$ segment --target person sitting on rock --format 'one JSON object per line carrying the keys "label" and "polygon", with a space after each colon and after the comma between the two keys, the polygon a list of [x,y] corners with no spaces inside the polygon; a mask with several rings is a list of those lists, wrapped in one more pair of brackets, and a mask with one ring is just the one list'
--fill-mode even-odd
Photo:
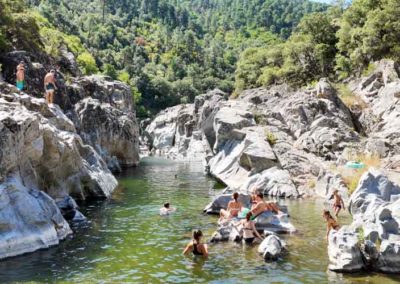
{"label": "person sitting on rock", "polygon": [[176,211],[176,208],[172,207],[170,207],[170,203],[168,202],[164,203],[164,204],[162,208],[160,208],[160,215],[164,216],[167,215],[168,215],[173,212]]}
{"label": "person sitting on rock", "polygon": [[54,101],[54,93],[57,88],[56,85],[56,81],[55,76],[56,72],[53,68],[49,73],[47,73],[44,79],[44,86],[46,94],[46,99],[49,105],[52,105]]}
{"label": "person sitting on rock", "polygon": [[24,61],[22,61],[18,64],[17,68],[16,77],[16,85],[17,89],[21,91],[24,89],[25,79],[25,66]]}
{"label": "person sitting on rock", "polygon": [[256,237],[261,241],[263,238],[256,229],[254,221],[252,220],[252,216],[253,216],[251,211],[249,211],[246,215],[246,219],[241,220],[239,224],[241,224],[243,229],[243,241],[247,244],[251,244],[255,241]]}
{"label": "person sitting on rock", "polygon": [[334,198],[333,207],[335,214],[335,216],[338,217],[338,215],[341,210],[341,209],[345,210],[345,207],[344,202],[340,194],[339,195],[339,190],[335,189],[333,192],[332,197],[331,195],[330,199]]}
{"label": "person sitting on rock", "polygon": [[329,234],[332,229],[335,230],[336,230],[340,229],[340,225],[338,223],[332,216],[329,210],[324,210],[323,213],[323,217],[326,221],[327,225],[326,238],[327,241],[329,238]]}
{"label": "person sitting on rock", "polygon": [[220,221],[227,220],[229,220],[233,218],[238,216],[239,212],[241,211],[243,207],[241,203],[241,202],[238,201],[239,195],[236,191],[232,196],[233,200],[229,202],[226,211],[225,209],[221,209],[220,212]]}
{"label": "person sitting on rock", "polygon": [[264,195],[261,191],[257,191],[254,195],[253,200],[253,204],[251,209],[252,215],[253,213],[254,218],[266,211],[270,211],[277,214],[282,213],[279,209],[279,207],[273,202],[265,202],[263,199]]}
{"label": "person sitting on rock", "polygon": [[200,239],[204,236],[201,230],[194,230],[192,235],[192,239],[186,247],[183,252],[184,256],[191,252],[196,256],[203,256],[207,258],[208,256],[208,250],[207,245],[202,243]]}

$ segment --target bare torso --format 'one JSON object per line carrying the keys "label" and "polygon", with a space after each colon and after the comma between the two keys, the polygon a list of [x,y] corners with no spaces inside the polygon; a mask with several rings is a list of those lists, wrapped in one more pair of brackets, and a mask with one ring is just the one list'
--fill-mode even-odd
{"label": "bare torso", "polygon": [[49,83],[54,84],[55,84],[55,78],[54,74],[50,73],[46,74],[46,75],[44,79],[44,84],[45,86],[49,84]]}
{"label": "bare torso", "polygon": [[20,63],[17,67],[17,71],[16,75],[17,81],[24,81],[24,77],[25,73],[24,75],[25,70],[24,66],[21,64]]}

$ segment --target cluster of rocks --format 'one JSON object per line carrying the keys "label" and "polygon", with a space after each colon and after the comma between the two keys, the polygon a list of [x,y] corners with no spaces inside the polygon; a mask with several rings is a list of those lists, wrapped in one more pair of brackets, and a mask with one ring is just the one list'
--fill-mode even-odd
{"label": "cluster of rocks", "polygon": [[[196,98],[194,104],[182,105],[167,109],[159,114],[153,121],[147,121],[143,132],[144,140],[150,154],[159,154],[175,159],[189,161],[194,159],[204,161],[206,168],[210,174],[226,186],[225,193],[236,191],[240,192],[242,201],[247,202],[248,195],[253,188],[261,189],[265,195],[294,198],[310,194],[326,198],[332,194],[333,189],[338,189],[344,199],[348,200],[348,189],[341,172],[331,169],[341,167],[356,156],[365,154],[378,158],[389,176],[400,170],[400,126],[397,119],[400,115],[399,101],[400,97],[400,69],[398,64],[390,60],[382,60],[376,64],[376,70],[370,75],[364,78],[350,78],[345,83],[354,96],[354,103],[348,107],[343,103],[334,87],[325,79],[321,79],[315,87],[295,92],[285,85],[275,86],[269,89],[261,88],[243,91],[237,99],[229,101],[223,92],[216,90]],[[389,254],[389,250],[397,251],[397,247],[393,246],[394,234],[387,231],[380,247],[380,267],[370,264],[374,258],[370,254],[367,258],[365,251],[372,249],[368,242],[363,244],[364,252],[354,253],[354,247],[349,244],[347,253],[343,242],[334,247],[335,241],[330,246],[330,251],[335,251],[342,247],[335,264],[330,252],[331,270],[352,271],[352,268],[341,268],[340,259],[370,260],[363,268],[371,266],[378,270],[391,272],[382,264],[383,258],[388,263],[393,263],[394,256]],[[225,207],[230,194],[217,196],[206,209],[210,214]],[[342,229],[338,240],[359,242],[358,233],[354,233],[354,227]],[[391,226],[390,232],[394,232],[394,221],[388,217],[388,211],[384,209],[384,214],[377,218],[386,224],[386,230]],[[232,231],[229,226],[218,229],[217,239],[229,239]],[[372,226],[363,227],[364,232],[368,232]]]}
{"label": "cluster of rocks", "polygon": [[[127,85],[99,76],[72,78],[68,84],[61,73],[57,74],[58,90],[56,104],[50,107],[40,95],[48,58],[36,58],[24,52],[12,52],[1,57],[4,80],[11,81],[16,64],[23,59],[27,65],[26,74],[29,95],[19,91],[13,86],[3,81],[0,84],[0,233],[2,241],[0,243],[0,259],[30,252],[57,244],[72,232],[68,221],[82,221],[86,218],[79,211],[76,202],[96,198],[107,198],[117,186],[117,180],[111,172],[125,166],[135,165],[139,162],[138,147],[139,135],[134,106],[130,89]],[[31,58],[42,59],[44,64],[31,62]]]}
{"label": "cluster of rocks", "polygon": [[334,88],[325,80],[321,80],[315,89],[293,93],[287,86],[276,87],[268,90],[263,88],[244,91],[237,100],[228,100],[226,95],[218,89],[196,98],[194,104],[179,105],[163,111],[142,131],[151,153],[185,161],[195,159],[204,161],[210,174],[231,189],[245,193],[256,187],[263,190],[264,194],[272,196],[297,198],[307,191],[307,182],[321,175],[321,169],[329,170],[324,161],[338,159],[344,148],[350,143],[360,141],[360,134],[356,131],[358,127],[351,112],[339,99]]}
{"label": "cluster of rocks", "polygon": [[373,169],[364,174],[356,190],[350,197],[350,205],[349,209],[352,215],[353,221],[349,226],[343,226],[339,231],[333,231],[329,236],[329,244],[328,251],[330,263],[328,269],[340,272],[353,272],[363,270],[374,270],[387,273],[400,273],[400,233],[399,229],[400,219],[400,186],[389,179],[385,173]]}

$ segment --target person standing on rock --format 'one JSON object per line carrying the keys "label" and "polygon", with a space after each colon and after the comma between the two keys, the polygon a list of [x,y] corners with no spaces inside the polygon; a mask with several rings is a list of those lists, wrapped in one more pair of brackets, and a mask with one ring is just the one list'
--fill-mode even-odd
{"label": "person standing on rock", "polygon": [[54,93],[57,88],[56,87],[56,81],[55,76],[56,72],[53,68],[49,73],[47,73],[44,79],[44,86],[46,94],[46,99],[48,104],[51,105],[53,104],[54,100]]}
{"label": "person standing on rock", "polygon": [[324,210],[323,213],[323,217],[326,221],[327,225],[326,238],[327,242],[329,239],[329,234],[332,229],[337,230],[341,229],[340,228],[340,226],[336,220],[334,219],[329,210]]}
{"label": "person standing on rock", "polygon": [[24,61],[20,61],[20,62],[17,67],[16,78],[16,85],[17,89],[21,91],[24,89],[25,81],[25,65]]}
{"label": "person standing on rock", "polygon": [[344,202],[342,198],[339,193],[339,190],[335,189],[330,199],[334,198],[333,207],[335,214],[335,216],[338,217],[338,215],[341,210],[341,209],[345,210],[345,207]]}
{"label": "person standing on rock", "polygon": [[229,202],[226,211],[225,209],[221,209],[220,212],[220,221],[223,221],[224,219],[229,220],[235,217],[237,217],[239,213],[242,209],[242,204],[238,201],[239,195],[236,191],[232,196],[233,200]]}

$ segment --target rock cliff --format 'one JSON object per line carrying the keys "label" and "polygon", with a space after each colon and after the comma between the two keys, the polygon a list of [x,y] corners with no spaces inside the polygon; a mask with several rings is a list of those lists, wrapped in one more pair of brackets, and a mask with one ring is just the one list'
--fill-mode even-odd
{"label": "rock cliff", "polygon": [[[6,81],[11,81],[16,64],[23,59],[27,65],[26,74],[28,89],[23,93],[4,81],[0,81],[0,245],[0,259],[30,252],[57,244],[68,235],[72,233],[68,221],[82,221],[86,218],[80,213],[76,202],[96,198],[108,198],[117,185],[117,181],[111,171],[119,170],[123,167],[137,165],[139,161],[138,148],[139,137],[134,104],[130,88],[121,82],[114,81],[102,76],[74,77],[66,80],[63,73],[57,72],[57,83],[56,104],[50,107],[42,97],[42,81],[52,59],[43,58],[22,52],[13,52],[0,57],[3,64],[3,76]],[[73,58],[69,58],[68,64],[74,64]],[[34,62],[43,59],[43,65]]]}

